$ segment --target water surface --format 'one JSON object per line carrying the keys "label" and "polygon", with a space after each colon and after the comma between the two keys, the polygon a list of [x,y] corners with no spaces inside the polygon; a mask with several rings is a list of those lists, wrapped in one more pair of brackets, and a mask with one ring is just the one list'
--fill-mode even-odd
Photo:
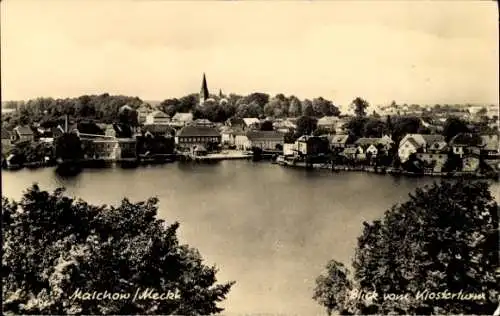
{"label": "water surface", "polygon": [[[115,168],[86,170],[74,178],[60,178],[53,169],[26,170],[3,172],[2,195],[17,199],[30,184],[37,181],[42,189],[49,190],[64,186],[69,194],[94,203],[117,204],[124,196],[135,202],[156,195],[160,200],[159,216],[168,221],[180,221],[179,237],[181,241],[199,249],[208,264],[215,264],[220,270],[218,277],[220,281],[236,280],[235,284],[223,306],[228,314],[243,313],[326,314],[312,299],[315,278],[320,274],[328,260],[333,259],[349,263],[353,255],[357,237],[361,232],[362,222],[376,219],[393,204],[406,201],[409,192],[422,185],[432,183],[434,178],[398,178],[374,174],[351,172],[331,173],[327,171],[312,171],[289,169],[267,163],[256,163],[248,161],[225,161],[215,164],[173,164],[126,169]],[[499,186],[495,183],[492,188],[497,194]]]}

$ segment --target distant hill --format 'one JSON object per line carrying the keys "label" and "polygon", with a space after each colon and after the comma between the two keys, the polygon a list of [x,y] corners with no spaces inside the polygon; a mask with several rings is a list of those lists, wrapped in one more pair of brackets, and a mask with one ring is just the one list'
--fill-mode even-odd
{"label": "distant hill", "polygon": [[149,104],[153,106],[159,105],[162,101],[156,100],[144,100],[144,102]]}

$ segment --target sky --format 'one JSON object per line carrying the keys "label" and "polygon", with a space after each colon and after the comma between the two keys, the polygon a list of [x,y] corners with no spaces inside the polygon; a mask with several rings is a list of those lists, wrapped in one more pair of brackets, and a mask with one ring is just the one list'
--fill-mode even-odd
{"label": "sky", "polygon": [[498,40],[498,20],[496,3],[492,1],[351,1],[174,1],[148,0],[122,1],[3,0],[1,5],[1,83],[3,100],[17,100],[41,97],[74,97],[82,95],[107,93],[137,96],[144,100],[161,100],[199,92],[202,75],[205,71],[210,93],[236,93],[245,95],[255,91],[276,94],[294,95],[302,99],[321,96],[343,106],[359,95],[372,104],[405,103],[431,104],[442,103],[479,103],[498,104],[499,91]]}

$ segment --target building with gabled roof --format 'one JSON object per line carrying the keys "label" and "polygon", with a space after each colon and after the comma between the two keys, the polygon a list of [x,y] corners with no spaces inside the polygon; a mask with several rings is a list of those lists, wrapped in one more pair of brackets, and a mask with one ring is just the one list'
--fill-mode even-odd
{"label": "building with gabled roof", "polygon": [[260,120],[257,118],[243,118],[244,126],[246,128],[254,128],[259,126],[260,124]]}
{"label": "building with gabled roof", "polygon": [[26,126],[28,125],[23,126],[19,125],[20,126],[16,126],[13,130],[13,136],[12,141],[17,142],[34,141],[35,134],[34,133],[30,126]]}
{"label": "building with gabled roof", "polygon": [[330,145],[332,149],[337,148],[345,148],[353,144],[354,138],[352,135],[346,134],[337,134],[327,137],[330,141]]}
{"label": "building with gabled roof", "polygon": [[398,155],[402,163],[403,162],[407,161],[411,154],[418,152],[416,151],[426,152],[430,147],[431,149],[436,142],[442,144],[445,140],[444,136],[436,134],[407,134],[400,142],[398,150]]}
{"label": "building with gabled roof", "polygon": [[157,110],[158,111],[154,111],[146,116],[145,123],[146,124],[167,124],[170,122],[170,118],[168,115],[161,111]]}
{"label": "building with gabled roof", "polygon": [[7,147],[11,145],[12,136],[12,133],[6,129],[7,128],[2,127],[1,132],[2,144],[2,148],[9,148]]}
{"label": "building with gabled roof", "polygon": [[263,150],[277,150],[280,145],[283,149],[284,139],[284,134],[276,131],[269,131],[251,130],[246,133],[250,146],[250,147],[254,147],[259,148]]}
{"label": "building with gabled roof", "polygon": [[317,124],[318,128],[320,128],[329,131],[335,131],[340,121],[340,118],[335,116],[324,116],[319,119],[318,118]]}
{"label": "building with gabled roof", "polygon": [[182,112],[177,112],[172,118],[170,123],[172,126],[179,127],[185,126],[193,121],[193,114],[189,112],[181,113]]}
{"label": "building with gabled roof", "polygon": [[181,150],[190,150],[197,146],[203,146],[209,150],[214,147],[218,147],[221,143],[221,135],[217,129],[213,127],[209,126],[187,125],[182,128],[178,131],[176,138],[176,142]]}

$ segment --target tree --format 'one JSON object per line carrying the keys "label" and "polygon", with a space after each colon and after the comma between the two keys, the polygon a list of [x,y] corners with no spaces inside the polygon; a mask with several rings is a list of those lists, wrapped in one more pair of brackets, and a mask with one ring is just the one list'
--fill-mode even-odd
{"label": "tree", "polygon": [[[26,191],[20,201],[12,201],[2,198],[2,226],[4,249],[2,264],[3,280],[3,308],[7,313],[24,314],[180,314],[192,315],[220,313],[223,309],[216,305],[225,298],[233,283],[216,284],[216,268],[203,265],[202,258],[197,250],[180,244],[176,236],[179,223],[166,224],[163,220],[157,219],[158,200],[154,197],[145,202],[133,203],[124,199],[118,207],[91,205],[81,200],[74,200],[63,195],[63,188],[49,193],[34,185]],[[85,293],[102,292],[129,294],[129,299],[113,300],[87,300],[73,296],[79,291]],[[166,299],[131,299],[139,288],[142,294],[149,290],[159,294],[170,293]]]}
{"label": "tree", "polygon": [[365,122],[364,128],[363,131],[363,136],[366,137],[382,137],[386,128],[386,127],[385,123],[378,119],[374,118],[368,118]]}
{"label": "tree", "polygon": [[263,111],[258,104],[254,102],[255,103],[253,103],[249,105],[243,104],[239,106],[237,112],[236,111],[236,116],[244,118],[245,117],[253,117],[257,118],[261,116],[262,113],[263,115]]}
{"label": "tree", "polygon": [[392,136],[397,145],[401,139],[407,134],[417,133],[421,125],[421,120],[416,117],[398,117],[390,121],[393,127],[392,130],[393,131]]}
{"label": "tree", "polygon": [[327,265],[325,275],[321,275],[317,278],[316,283],[317,285],[314,291],[313,299],[326,308],[328,315],[331,315],[334,310],[338,308],[338,306],[345,306],[349,293],[352,289],[352,285],[348,277],[350,272],[345,268],[343,264],[332,259]]}
{"label": "tree", "polygon": [[269,95],[265,93],[256,92],[250,94],[246,97],[245,98],[245,102],[248,104],[252,104],[250,103],[255,102],[259,107],[263,108],[269,101]]}
{"label": "tree", "polygon": [[387,115],[386,121],[385,123],[385,127],[384,134],[391,135],[392,135],[393,131],[393,127],[392,120],[390,115]]}
{"label": "tree", "polygon": [[475,114],[479,117],[482,117],[487,116],[487,112],[488,112],[486,108],[487,107],[483,107]]}
{"label": "tree", "polygon": [[[339,264],[329,268],[327,274],[318,278],[315,293],[315,299],[328,310],[335,310],[342,313],[369,314],[492,314],[499,302],[499,290],[495,272],[498,267],[499,224],[498,217],[500,209],[490,191],[488,183],[459,180],[455,182],[443,182],[417,189],[404,204],[394,206],[386,212],[383,218],[370,223],[363,222],[364,227],[362,235],[358,239],[358,243],[353,264],[353,277],[347,279],[343,264]],[[438,300],[417,296],[427,293],[445,293],[457,293],[461,291],[466,295],[484,293],[484,298],[464,300],[460,299],[448,299]],[[359,300],[352,296],[351,288],[359,293],[376,293],[372,300]],[[397,300],[384,299],[384,294],[408,294],[407,299]],[[346,291],[350,294],[344,301]]]}
{"label": "tree", "polygon": [[354,136],[357,138],[362,137],[365,131],[365,126],[367,122],[368,118],[358,117],[353,117],[345,124],[345,128],[348,132],[349,134]]}
{"label": "tree", "polygon": [[71,133],[66,133],[59,137],[55,141],[55,145],[56,159],[59,159],[63,161],[76,161],[83,158],[82,144],[79,137],[75,134]]}
{"label": "tree", "polygon": [[296,134],[299,136],[312,134],[317,128],[317,119],[313,117],[307,116],[303,116],[298,119],[296,124],[297,126],[296,130]]}
{"label": "tree", "polygon": [[358,97],[354,99],[351,104],[351,108],[353,109],[356,116],[361,117],[365,117],[366,115],[366,110],[369,106],[369,103],[365,100],[359,97]]}
{"label": "tree", "polygon": [[293,117],[297,117],[301,115],[302,114],[301,103],[299,99],[295,97],[292,96],[290,99],[291,100],[290,102],[289,111],[288,111],[290,116]]}
{"label": "tree", "polygon": [[172,99],[167,99],[161,102],[158,107],[161,111],[165,113],[171,117],[175,115],[178,112],[182,112],[180,111],[181,107],[181,103],[178,99],[174,98]]}
{"label": "tree", "polygon": [[443,135],[445,136],[446,142],[450,140],[455,136],[460,133],[469,133],[470,131],[468,127],[467,128],[467,123],[459,118],[455,117],[450,117],[446,120],[443,131]]}
{"label": "tree", "polygon": [[302,103],[302,111],[301,111],[303,116],[315,116],[316,114],[311,101],[307,99],[305,99]]}
{"label": "tree", "polygon": [[338,116],[340,115],[340,111],[332,102],[321,97],[313,99],[312,103],[314,111],[321,116]]}

